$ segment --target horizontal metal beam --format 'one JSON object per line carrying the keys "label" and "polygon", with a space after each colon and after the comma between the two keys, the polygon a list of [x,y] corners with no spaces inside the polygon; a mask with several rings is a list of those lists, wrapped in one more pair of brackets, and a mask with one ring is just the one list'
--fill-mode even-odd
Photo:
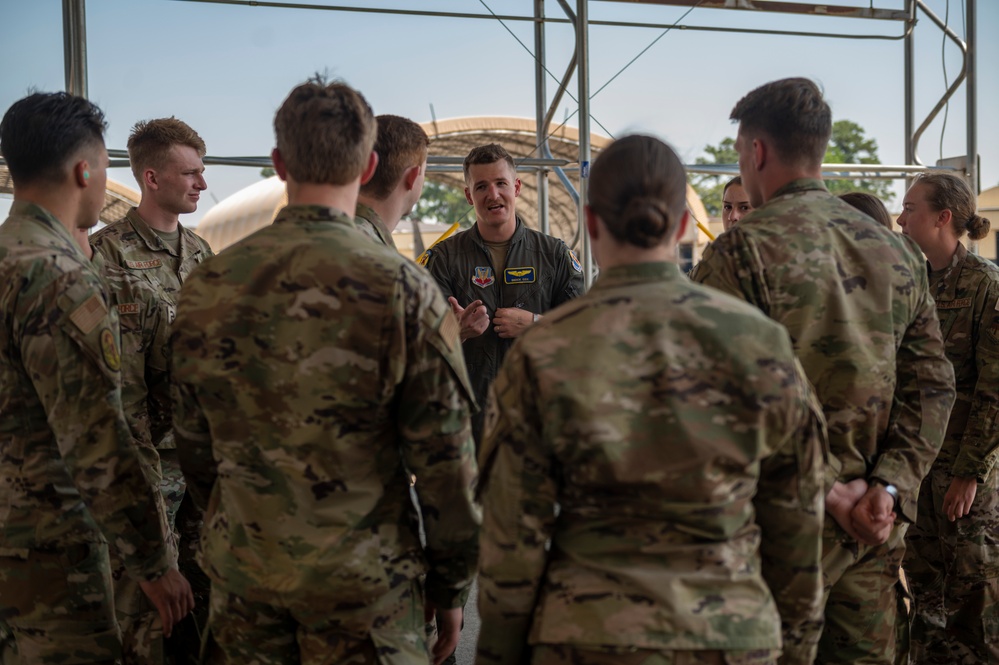
{"label": "horizontal metal beam", "polygon": [[709,9],[727,9],[824,16],[905,21],[908,17],[904,10],[879,9],[872,7],[857,7],[769,0],[762,2],[754,0],[602,0],[606,2],[694,7]]}

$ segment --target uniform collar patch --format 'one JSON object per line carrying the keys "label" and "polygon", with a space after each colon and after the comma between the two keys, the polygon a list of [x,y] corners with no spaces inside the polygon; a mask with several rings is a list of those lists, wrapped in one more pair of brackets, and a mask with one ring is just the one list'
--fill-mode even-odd
{"label": "uniform collar patch", "polygon": [[493,270],[491,267],[475,267],[471,280],[473,284],[481,288],[485,288],[491,285],[495,282],[495,278]]}
{"label": "uniform collar patch", "polygon": [[508,284],[529,283],[534,283],[536,280],[536,269],[533,267],[518,267],[514,268],[506,268],[504,271],[504,283]]}

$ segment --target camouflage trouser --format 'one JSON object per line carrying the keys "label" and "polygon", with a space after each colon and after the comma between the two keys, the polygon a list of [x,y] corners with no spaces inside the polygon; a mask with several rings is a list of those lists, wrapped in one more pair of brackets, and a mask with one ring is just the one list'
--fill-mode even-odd
{"label": "camouflage trouser", "polygon": [[661,651],[610,647],[600,649],[586,648],[568,645],[551,645],[544,644],[534,646],[532,650],[531,665],[776,665],[780,650],[723,651],[719,650],[683,650]]}
{"label": "camouflage trouser", "polygon": [[7,665],[11,663],[68,665],[121,662],[122,650],[121,638],[114,616],[110,567],[107,545],[80,543],[49,551],[30,550],[22,553],[5,553],[0,559],[0,663]]}
{"label": "camouflage trouser", "polygon": [[[129,575],[115,549],[110,547],[110,557],[113,581],[115,614],[122,633],[125,665],[164,665],[166,661],[162,624],[158,612],[142,591],[137,581]],[[163,476],[158,455],[153,451],[143,459],[149,480],[156,480],[161,490],[161,500],[166,520],[161,526],[173,561],[177,558],[177,540],[174,528],[171,507],[172,493],[168,491],[169,483]]]}
{"label": "camouflage trouser", "polygon": [[915,613],[912,632],[912,655],[914,663],[958,665],[999,662],[999,490],[999,473],[994,469],[984,483],[979,483],[970,514],[952,523],[943,513],[943,501],[952,479],[949,462],[941,459],[922,483],[919,498],[917,523],[908,531],[905,570],[915,601]]}
{"label": "camouflage trouser", "polygon": [[213,587],[211,595],[207,662],[237,665],[355,665],[368,664],[391,665],[428,665],[429,661],[425,636],[424,607],[421,584],[414,580],[403,584],[375,602],[350,610],[335,609],[335,598],[312,597],[300,600],[285,599],[278,594],[269,594],[266,603],[261,599],[249,600]]}
{"label": "camouflage trouser", "polygon": [[904,604],[906,593],[900,582],[900,569],[905,550],[904,538],[907,524],[897,522],[886,544],[876,546],[861,545],[847,536],[832,518],[827,518],[824,526],[822,559],[825,601],[825,626],[820,640],[816,662],[823,665],[840,664],[869,664],[892,665],[906,660],[908,651],[908,618]]}
{"label": "camouflage trouser", "polygon": [[207,623],[210,591],[210,582],[197,563],[196,556],[203,519],[203,514],[186,491],[186,484],[174,449],[159,451],[163,475],[161,490],[167,505],[167,510],[174,533],[178,541],[178,564],[180,572],[186,577],[191,586],[195,601],[195,609],[175,627],[171,636],[166,642],[167,660],[173,665],[196,665],[200,660],[199,656],[204,628]]}

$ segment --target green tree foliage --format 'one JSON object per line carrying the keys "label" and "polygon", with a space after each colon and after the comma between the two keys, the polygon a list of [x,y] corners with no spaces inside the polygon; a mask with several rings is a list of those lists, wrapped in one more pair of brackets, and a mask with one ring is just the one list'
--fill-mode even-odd
{"label": "green tree foliage", "polygon": [[427,179],[420,199],[417,203],[409,217],[429,221],[450,224],[460,220],[462,228],[469,228],[475,220],[475,216],[471,206],[467,203],[463,191],[445,182]]}
{"label": "green tree foliage", "polygon": [[[699,195],[709,215],[716,217],[721,215],[722,198],[724,186],[733,176],[717,176],[698,174],[691,174],[691,184]],[[731,138],[725,138],[716,146],[705,146],[704,150],[709,157],[697,157],[695,164],[738,164],[738,154],[734,146],[735,140]],[[704,222],[707,220],[698,220]]]}
{"label": "green tree foliage", "polygon": [[270,166],[261,169],[260,176],[265,179],[269,178],[277,174],[274,168]]}
{"label": "green tree foliage", "polygon": [[[881,164],[877,152],[878,148],[876,139],[866,137],[864,128],[850,120],[838,120],[833,125],[831,138],[823,162],[833,164]],[[724,185],[732,176],[718,176],[691,174],[691,183],[701,198],[709,214],[713,216],[721,216],[721,199]],[[826,180],[825,184],[833,194],[839,194],[851,191],[863,191],[879,197],[887,206],[894,197],[889,181],[860,179],[856,180]],[[717,146],[705,145],[704,152],[708,155],[696,158],[696,164],[735,164],[739,161],[733,138],[725,138]]]}

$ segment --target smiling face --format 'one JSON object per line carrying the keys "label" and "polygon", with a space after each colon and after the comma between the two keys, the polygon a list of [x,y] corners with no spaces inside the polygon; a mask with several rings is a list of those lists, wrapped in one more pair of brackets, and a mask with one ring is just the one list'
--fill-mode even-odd
{"label": "smiling face", "polygon": [[182,145],[173,145],[163,167],[157,170],[155,175],[157,186],[155,197],[159,206],[172,214],[187,214],[197,210],[200,195],[207,187],[203,174],[205,169],[201,158],[193,147]]}
{"label": "smiling face", "polygon": [[722,218],[724,229],[727,231],[739,221],[754,209],[750,204],[748,195],[745,189],[739,184],[731,184],[725,190],[723,194],[722,205]]}
{"label": "smiling face", "polygon": [[512,235],[516,227],[515,199],[520,195],[521,183],[513,170],[504,159],[489,164],[473,164],[469,166],[465,192],[466,200],[474,206],[478,224],[494,236],[499,237]]}

